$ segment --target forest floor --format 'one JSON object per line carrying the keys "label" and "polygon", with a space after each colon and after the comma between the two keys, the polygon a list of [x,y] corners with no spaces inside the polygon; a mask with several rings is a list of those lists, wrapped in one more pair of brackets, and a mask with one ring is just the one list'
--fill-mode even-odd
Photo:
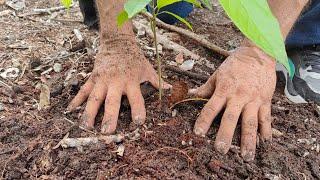
{"label": "forest floor", "polygon": [[[283,94],[284,84],[281,74],[279,74],[276,92],[272,101],[272,108],[274,135],[272,143],[259,143],[255,160],[248,163],[243,161],[239,152],[239,128],[237,128],[231,150],[225,157],[214,150],[213,144],[219,123],[214,124],[206,137],[195,136],[191,131],[204,103],[195,101],[180,104],[171,109],[167,107],[160,111],[158,107],[157,91],[144,84],[144,89],[150,90],[146,94],[147,121],[143,127],[137,128],[131,121],[130,109],[127,100],[123,98],[116,134],[125,136],[121,142],[107,144],[101,141],[82,148],[63,148],[58,144],[67,134],[69,138],[92,137],[98,136],[103,110],[99,112],[94,132],[83,131],[77,124],[85,106],[72,113],[64,113],[67,106],[91,72],[99,40],[98,31],[88,29],[81,23],[82,17],[77,4],[68,13],[64,10],[51,13],[32,14],[33,9],[60,6],[58,1],[46,1],[28,0],[24,9],[16,10],[1,4],[4,0],[0,0],[0,74],[11,70],[8,77],[1,77],[0,90],[0,179],[121,179],[135,178],[148,179],[313,179],[320,179],[320,108],[313,103],[305,104],[291,104]],[[243,37],[226,16],[214,0],[214,13],[204,9],[196,9],[188,19],[193,24],[194,32],[202,35],[215,44],[229,51],[237,47]],[[223,62],[224,58],[190,40],[176,33],[170,33],[174,41],[203,57],[195,63],[191,72],[208,76]],[[176,72],[165,70],[164,74],[165,80],[176,86],[182,86],[182,93],[187,88],[199,86],[205,82]],[[139,42],[147,58],[154,64],[154,55],[152,43],[149,38],[139,36]],[[161,56],[165,64],[174,64],[177,53],[164,49]],[[78,43],[73,29],[79,30],[87,43]],[[50,90],[50,106],[44,109],[47,102]]]}

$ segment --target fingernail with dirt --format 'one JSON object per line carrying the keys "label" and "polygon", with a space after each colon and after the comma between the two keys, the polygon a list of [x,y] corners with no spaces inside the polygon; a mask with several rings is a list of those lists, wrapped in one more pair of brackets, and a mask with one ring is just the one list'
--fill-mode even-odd
{"label": "fingernail with dirt", "polygon": [[248,162],[254,160],[254,155],[255,157],[254,152],[250,151],[248,151],[244,150],[241,154],[242,158],[243,156],[244,161]]}
{"label": "fingernail with dirt", "polygon": [[197,89],[190,89],[188,92],[189,95],[195,95],[197,91]]}
{"label": "fingernail with dirt", "polygon": [[72,104],[69,104],[67,108],[67,111],[71,111],[70,112],[74,109]]}
{"label": "fingernail with dirt", "polygon": [[144,120],[141,116],[135,116],[134,121],[135,124],[138,125],[143,125],[145,121]]}
{"label": "fingernail with dirt", "polygon": [[196,128],[195,127],[194,132],[196,135],[204,137],[205,135],[205,133],[203,129],[201,128]]}
{"label": "fingernail with dirt", "polygon": [[215,148],[218,152],[222,154],[226,154],[228,151],[228,147],[226,143],[224,142],[216,142],[215,144]]}
{"label": "fingernail with dirt", "polygon": [[108,123],[104,123],[102,126],[101,131],[101,133],[106,134],[108,133],[109,127]]}

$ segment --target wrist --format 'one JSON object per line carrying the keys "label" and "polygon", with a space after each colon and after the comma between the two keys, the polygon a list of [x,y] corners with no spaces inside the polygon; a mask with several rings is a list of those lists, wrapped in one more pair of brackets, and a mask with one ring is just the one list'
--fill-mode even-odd
{"label": "wrist", "polygon": [[246,61],[246,63],[250,63],[259,64],[265,66],[269,68],[275,69],[276,65],[276,60],[272,57],[267,54],[262,50],[258,47],[249,42],[248,44],[243,44],[230,55],[237,57],[235,58],[242,61]]}

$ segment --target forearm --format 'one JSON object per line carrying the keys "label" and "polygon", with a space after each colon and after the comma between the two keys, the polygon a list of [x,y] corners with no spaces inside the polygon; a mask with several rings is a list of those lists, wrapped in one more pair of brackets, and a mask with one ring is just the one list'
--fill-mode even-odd
{"label": "forearm", "polygon": [[[310,0],[268,0],[268,2],[272,12],[279,22],[283,38],[285,39],[289,33],[293,26],[296,21],[300,15],[303,9],[307,4]],[[242,46],[255,46],[250,40],[246,39],[242,42]]]}
{"label": "forearm", "polygon": [[122,27],[118,27],[117,24],[117,18],[118,14],[122,11],[124,6],[125,0],[96,0],[98,12],[99,12],[100,36],[100,44],[108,46],[110,48],[116,44],[122,44],[120,43],[116,43],[114,42],[123,41],[130,42],[134,41],[134,35],[131,22],[129,22],[125,23]]}

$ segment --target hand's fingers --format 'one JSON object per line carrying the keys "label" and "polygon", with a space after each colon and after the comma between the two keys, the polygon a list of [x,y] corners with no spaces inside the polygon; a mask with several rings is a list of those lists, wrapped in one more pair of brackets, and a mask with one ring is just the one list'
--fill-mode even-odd
{"label": "hand's fingers", "polygon": [[131,108],[132,119],[135,124],[141,125],[145,122],[146,116],[146,111],[145,106],[144,99],[141,92],[140,88],[137,84],[137,86],[133,85],[133,86],[128,87],[127,92],[127,97],[129,101]]}
{"label": "hand's fingers", "polygon": [[230,148],[236,126],[243,106],[239,101],[239,99],[235,99],[237,100],[232,100],[227,103],[226,109],[223,115],[219,129],[216,138],[215,142],[215,146],[216,150],[223,154],[226,154]]}
{"label": "hand's fingers", "polygon": [[94,84],[90,78],[81,88],[77,94],[73,99],[70,104],[69,104],[67,108],[69,111],[73,111],[76,107],[80,106],[88,97],[92,90],[94,86]]}
{"label": "hand's fingers", "polygon": [[254,159],[256,147],[257,130],[258,126],[258,118],[259,104],[255,103],[250,103],[245,106],[245,107],[242,114],[241,133],[241,154],[245,161],[251,161]]}
{"label": "hand's fingers", "polygon": [[120,106],[121,102],[122,94],[122,89],[119,87],[109,87],[109,88],[105,102],[105,109],[104,118],[102,122],[101,132],[105,134],[110,134],[114,133],[116,129]]}
{"label": "hand's fingers", "polygon": [[272,120],[271,113],[271,104],[268,103],[261,106],[259,110],[259,129],[262,140],[272,140],[272,131],[271,124]]}
{"label": "hand's fingers", "polygon": [[206,134],[210,127],[214,119],[222,109],[224,106],[226,102],[226,98],[213,95],[203,109],[195,124],[194,131],[195,134],[203,136]]}
{"label": "hand's fingers", "polygon": [[97,84],[93,89],[88,99],[86,107],[84,112],[82,116],[82,124],[88,128],[93,128],[94,126],[95,118],[97,114],[99,109],[105,98],[106,94],[107,88]]}
{"label": "hand's fingers", "polygon": [[[157,89],[159,89],[160,85],[159,87],[159,78],[156,72],[154,71],[150,72],[149,72],[146,74],[147,78],[146,76],[146,81],[149,81],[152,85],[153,86]],[[163,90],[164,89],[171,89],[172,87],[172,85],[171,85],[166,82],[162,80],[161,82]]]}
{"label": "hand's fingers", "polygon": [[214,91],[215,87],[215,77],[216,76],[212,75],[207,82],[203,85],[196,89],[190,89],[188,93],[189,94],[195,96],[201,97],[204,98],[211,97]]}

